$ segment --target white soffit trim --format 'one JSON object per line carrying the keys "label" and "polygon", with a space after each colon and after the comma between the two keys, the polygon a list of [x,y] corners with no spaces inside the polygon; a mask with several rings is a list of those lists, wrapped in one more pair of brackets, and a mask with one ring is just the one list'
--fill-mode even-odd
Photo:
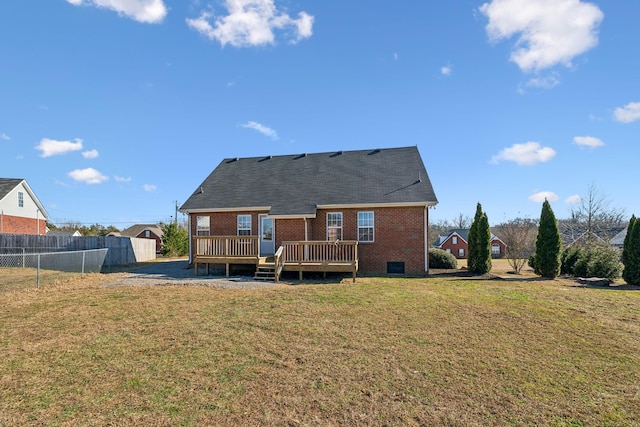
{"label": "white soffit trim", "polygon": [[301,214],[281,215],[271,215],[273,214],[268,215],[269,218],[278,219],[313,219],[317,218],[315,213],[313,214]]}
{"label": "white soffit trim", "polygon": [[221,208],[217,208],[195,209],[184,209],[178,210],[182,213],[215,213],[238,212],[261,211],[268,211],[272,210],[270,206],[265,206],[263,207],[243,207]]}
{"label": "white soffit trim", "polygon": [[338,209],[342,208],[346,209],[353,208],[380,208],[403,207],[428,207],[435,206],[438,202],[406,202],[404,203],[374,203],[352,204],[337,204],[317,205],[317,209]]}

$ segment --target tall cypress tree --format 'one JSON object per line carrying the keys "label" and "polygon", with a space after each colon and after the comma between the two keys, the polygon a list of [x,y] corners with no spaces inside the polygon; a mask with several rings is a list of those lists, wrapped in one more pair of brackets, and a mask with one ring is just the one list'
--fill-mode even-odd
{"label": "tall cypress tree", "polygon": [[482,213],[481,205],[478,201],[474,219],[468,233],[468,243],[467,266],[469,271],[475,271],[475,265],[477,257],[477,230],[478,226]]}
{"label": "tall cypress tree", "polygon": [[491,269],[491,234],[487,215],[482,210],[481,204],[478,203],[473,223],[469,231],[468,240],[468,270],[477,274],[487,274]]}
{"label": "tall cypress tree", "polygon": [[550,278],[554,278],[558,276],[561,264],[560,259],[562,246],[556,218],[548,201],[546,199],[542,207],[536,245],[534,268],[535,273],[543,277]]}
{"label": "tall cypress tree", "polygon": [[624,268],[622,276],[626,283],[634,285],[640,285],[640,220],[636,219],[633,215],[627,229],[627,233],[624,242],[622,257]]}
{"label": "tall cypress tree", "polygon": [[624,240],[622,253],[621,260],[624,265],[628,263],[627,259],[629,256],[631,252],[631,248],[628,247],[628,242],[630,238],[631,234],[631,230],[636,220],[635,214],[634,216],[633,214],[631,218],[629,221],[627,228],[627,232]]}

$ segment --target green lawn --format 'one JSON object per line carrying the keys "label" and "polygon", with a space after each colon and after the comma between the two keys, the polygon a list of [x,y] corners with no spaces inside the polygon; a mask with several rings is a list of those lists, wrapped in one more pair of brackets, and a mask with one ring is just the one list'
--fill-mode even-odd
{"label": "green lawn", "polygon": [[451,426],[488,425],[633,426],[640,420],[640,291],[576,287],[572,281],[489,280],[449,277],[410,279],[359,278],[357,284],[345,283],[285,286],[260,290],[224,290],[201,287],[99,287],[109,275],[90,275],[81,280],[44,289],[0,293],[0,425],[444,425]]}

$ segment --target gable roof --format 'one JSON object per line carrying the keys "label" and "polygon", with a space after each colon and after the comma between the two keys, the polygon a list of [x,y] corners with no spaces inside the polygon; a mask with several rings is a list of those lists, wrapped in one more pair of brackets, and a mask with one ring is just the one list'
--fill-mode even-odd
{"label": "gable roof", "polygon": [[[447,235],[443,235],[439,236],[439,241],[433,246],[440,247],[448,240],[453,236],[456,235],[458,236],[468,244],[469,229],[451,229]],[[491,231],[490,237],[490,241],[498,240],[506,246],[506,243],[492,232]]]}
{"label": "gable roof", "polygon": [[626,227],[618,233],[610,240],[610,244],[616,246],[623,247],[624,245],[624,241],[626,237],[628,229],[628,227]]}
{"label": "gable roof", "polygon": [[12,191],[18,186],[22,184],[27,191],[30,197],[34,202],[45,219],[48,219],[48,215],[44,207],[34,193],[28,184],[25,179],[4,178],[0,178],[0,202]]}
{"label": "gable roof", "polygon": [[158,225],[154,224],[135,224],[123,230],[118,233],[109,233],[112,235],[127,237],[136,237],[146,230],[150,231],[159,237],[162,237],[163,234],[161,229]]}
{"label": "gable roof", "polygon": [[71,237],[82,236],[80,232],[77,230],[50,230],[45,234],[48,236]]}
{"label": "gable roof", "polygon": [[362,206],[383,204],[394,205],[406,205],[411,204],[429,206],[437,204],[437,200],[417,147],[397,148],[244,158],[228,159],[223,160],[179,209],[183,212],[200,212],[220,210],[264,209],[274,216],[315,216],[316,208],[344,205]]}

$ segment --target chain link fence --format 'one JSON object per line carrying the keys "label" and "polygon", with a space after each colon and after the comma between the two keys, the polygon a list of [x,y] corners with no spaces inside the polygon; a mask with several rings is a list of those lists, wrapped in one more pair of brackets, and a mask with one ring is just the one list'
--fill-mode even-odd
{"label": "chain link fence", "polygon": [[33,287],[39,288],[44,285],[48,284],[78,275],[101,272],[105,266],[105,261],[109,248],[73,251],[48,251],[44,252],[38,248],[0,248],[0,290],[15,290]]}

